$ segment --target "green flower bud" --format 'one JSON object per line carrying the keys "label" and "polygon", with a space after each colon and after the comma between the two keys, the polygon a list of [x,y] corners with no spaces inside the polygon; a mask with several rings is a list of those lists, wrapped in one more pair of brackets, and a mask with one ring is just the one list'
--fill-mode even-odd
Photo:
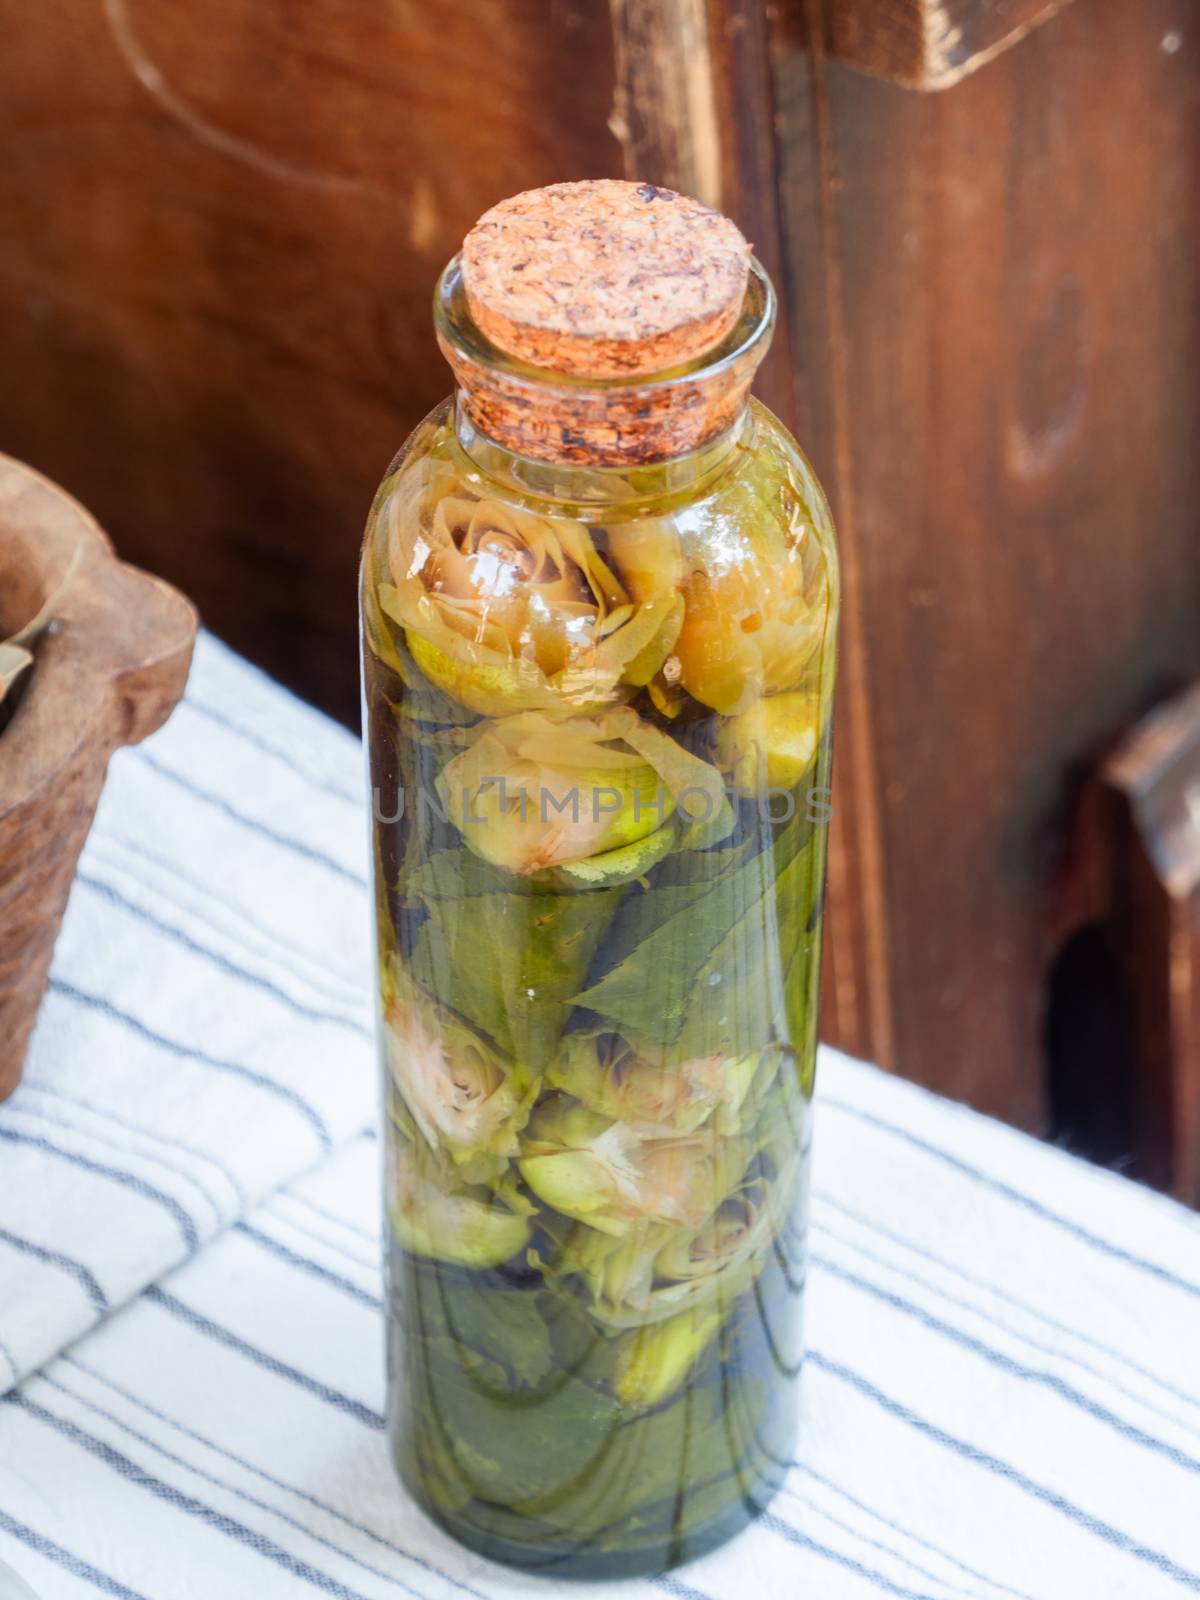
{"label": "green flower bud", "polygon": [[684,844],[712,843],[730,830],[734,821],[718,772],[623,706],[592,718],[577,717],[557,722],[535,711],[511,716],[480,728],[466,749],[447,763],[438,780],[438,794],[469,848],[492,864],[525,877],[555,868],[586,886],[589,876],[582,863],[601,860],[601,881],[619,881],[651,866],[671,846],[672,836],[661,831],[678,809]]}
{"label": "green flower bud", "polygon": [[606,888],[643,877],[668,854],[677,842],[679,835],[673,824],[668,824],[626,845],[558,867],[550,875],[555,883],[566,888]]}
{"label": "green flower bud", "polygon": [[431,1150],[445,1152],[469,1180],[495,1176],[517,1150],[519,1130],[524,1126],[539,1088],[538,1079],[507,1062],[464,1022],[425,995],[392,956],[386,970],[383,991],[383,1047],[390,1078],[401,1107]]}
{"label": "green flower bud", "polygon": [[[694,1231],[676,1230],[662,1245],[654,1257],[655,1279],[714,1286],[718,1278],[732,1279],[739,1276],[739,1269],[751,1265],[765,1253],[779,1218],[775,1202],[786,1198],[774,1183],[768,1191],[762,1184],[726,1199],[707,1222]],[[724,1286],[734,1293],[731,1283]]]}
{"label": "green flower bud", "polygon": [[713,501],[690,517],[685,531],[674,518],[646,518],[609,527],[609,544],[615,565],[634,599],[675,589],[685,598],[685,617],[666,662],[671,679],[695,699],[723,715],[742,713],[760,697],[794,689],[820,647],[828,617],[829,577],[816,540],[795,541],[795,533],[773,513],[735,518]]}
{"label": "green flower bud", "polygon": [[717,1333],[721,1324],[720,1313],[710,1312],[688,1312],[652,1326],[636,1330],[623,1338],[615,1365],[614,1386],[618,1398],[629,1407],[646,1408],[660,1404],[678,1389]]}
{"label": "green flower bud", "polygon": [[588,1229],[576,1229],[558,1240],[557,1265],[559,1273],[579,1276],[589,1296],[591,1315],[612,1330],[646,1327],[690,1311],[711,1310],[723,1317],[756,1278],[777,1233],[795,1202],[796,1155],[789,1152],[782,1167],[769,1163],[768,1172],[727,1195],[698,1227],[684,1227],[661,1223],[644,1224],[615,1239]]}
{"label": "green flower bud", "polygon": [[606,1234],[619,1238],[639,1223],[659,1221],[697,1227],[738,1182],[751,1155],[750,1147],[742,1140],[701,1132],[675,1134],[656,1128],[642,1129],[600,1115],[564,1095],[553,1095],[540,1104],[523,1135],[519,1170],[526,1183],[547,1205]]}
{"label": "green flower bud", "polygon": [[538,1109],[523,1145],[525,1153],[517,1164],[524,1180],[543,1201],[565,1215],[585,1221],[607,1233],[620,1235],[630,1223],[614,1214],[618,1172],[623,1161],[624,1130],[580,1106],[557,1097]]}
{"label": "green flower bud", "polygon": [[398,1243],[410,1253],[473,1269],[483,1269],[500,1265],[526,1248],[531,1234],[531,1220],[512,1191],[504,1186],[458,1185],[431,1161],[420,1157],[419,1148],[396,1139],[388,1159],[388,1210],[392,1231]]}
{"label": "green flower bud", "polygon": [[611,1119],[685,1133],[694,1131],[712,1119],[715,1132],[738,1133],[741,1107],[761,1071],[768,1052],[737,1058],[715,1055],[671,1065],[662,1064],[662,1058],[639,1053],[616,1034],[590,1035],[574,1034],[564,1040],[559,1056],[546,1072],[547,1083],[573,1096],[591,1110]]}
{"label": "green flower bud", "polygon": [[460,485],[441,484],[426,492],[423,504],[397,493],[388,504],[390,584],[378,585],[379,605],[403,631],[412,657],[429,682],[462,705],[486,716],[504,716],[524,710],[589,711],[627,699],[658,672],[683,624],[684,600],[668,586],[635,600],[597,549],[587,525],[565,517],[543,518],[494,499],[476,499]]}
{"label": "green flower bud", "polygon": [[751,797],[770,789],[792,789],[799,783],[814,761],[820,735],[821,711],[819,698],[805,693],[786,693],[764,698],[722,724],[716,739],[716,759],[738,793]]}

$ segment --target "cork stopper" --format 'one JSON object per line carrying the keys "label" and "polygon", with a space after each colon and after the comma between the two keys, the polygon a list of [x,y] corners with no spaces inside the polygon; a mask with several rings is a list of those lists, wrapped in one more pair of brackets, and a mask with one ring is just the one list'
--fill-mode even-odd
{"label": "cork stopper", "polygon": [[751,246],[731,221],[695,200],[653,185],[603,179],[558,184],[516,195],[491,208],[466,236],[461,257],[463,287],[474,323],[495,346],[529,364],[561,374],[600,378],[660,372],[695,360],[721,342],[737,323],[746,293]]}
{"label": "cork stopper", "polygon": [[695,201],[649,184],[600,180],[551,186],[506,200],[482,216],[442,275],[433,302],[438,342],[456,377],[458,416],[481,436],[517,454],[539,461],[622,467],[666,461],[698,449],[732,428],[744,411],[750,384],[770,341],[776,309],[772,286],[741,234],[728,219]]}

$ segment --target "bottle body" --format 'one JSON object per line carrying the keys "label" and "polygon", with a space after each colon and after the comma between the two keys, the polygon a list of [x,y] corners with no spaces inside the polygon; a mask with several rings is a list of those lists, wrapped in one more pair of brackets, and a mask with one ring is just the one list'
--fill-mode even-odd
{"label": "bottle body", "polygon": [[390,1423],[400,1475],[422,1505],[463,1541],[498,1559],[585,1577],[661,1571],[729,1536],[765,1504],[794,1453],[826,825],[837,578],[832,522],[811,470],[777,420],[752,402],[720,440],[681,460],[622,470],[528,461],[492,446],[447,402],[418,429],[383,482],[368,525],[362,572],[365,703],[370,754],[386,1154]]}

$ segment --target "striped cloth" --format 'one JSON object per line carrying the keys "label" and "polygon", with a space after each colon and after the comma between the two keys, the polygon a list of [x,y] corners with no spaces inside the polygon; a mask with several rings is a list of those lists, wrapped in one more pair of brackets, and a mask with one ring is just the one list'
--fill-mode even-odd
{"label": "striped cloth", "polygon": [[0,1407],[0,1556],[46,1600],[104,1594],[135,1600],[271,1600],[318,1591],[345,1599],[490,1600],[561,1593],[624,1600],[795,1600],[898,1596],[905,1600],[1150,1600],[1200,1590],[1200,1225],[1194,1216],[1117,1178],[828,1051],[820,1065],[804,1423],[796,1467],[769,1514],[733,1544],[658,1582],[568,1586],[512,1574],[456,1547],[402,1497],[390,1472],[384,1434],[374,1087],[361,985],[366,943],[357,745],[206,640],[186,707],[146,751],[119,757],[60,952],[27,1083],[0,1117],[0,1339],[15,1382]]}
{"label": "striped cloth", "polygon": [[280,1186],[373,1122],[377,1094],[367,991],[366,836],[360,745],[350,735],[272,685],[211,638],[203,637],[185,702],[146,746],[117,755],[83,858],[20,1090],[0,1110],[0,1383],[24,1376],[129,1298],[191,1255]]}

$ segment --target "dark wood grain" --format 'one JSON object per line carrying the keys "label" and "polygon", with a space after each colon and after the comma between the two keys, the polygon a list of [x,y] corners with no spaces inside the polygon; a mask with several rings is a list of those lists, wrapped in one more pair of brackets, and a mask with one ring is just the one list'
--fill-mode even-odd
{"label": "dark wood grain", "polygon": [[[879,926],[866,982],[885,985],[891,1050],[877,1051],[895,1069],[1032,1128],[1045,1126],[1047,982],[1062,941],[1083,913],[1063,899],[1075,793],[1100,750],[1200,660],[1200,549],[1197,532],[1200,327],[1195,296],[1197,44],[1187,0],[1154,0],[1136,8],[1079,0],[947,95],[918,97],[825,59],[816,35],[829,21],[819,0],[783,14],[776,44],[779,104],[813,109],[779,145],[795,369],[819,470],[832,480],[862,621],[849,617],[845,638],[861,736],[839,726],[838,794],[878,816],[880,892],[869,877],[851,914]],[[851,1044],[876,1045],[879,996],[861,992]],[[832,319],[820,284],[834,278],[842,315]],[[846,396],[840,412],[825,396],[840,383]]]}
{"label": "dark wood grain", "polygon": [[715,55],[706,0],[610,0],[614,54],[614,99],[610,124],[622,147],[625,176],[639,179],[649,172],[672,172],[674,188],[714,205],[721,204],[721,130],[718,120],[717,101],[725,76]]}
{"label": "dark wood grain", "polygon": [[831,54],[849,65],[919,90],[936,90],[950,87],[1021,40],[1033,28],[1055,15],[1070,0],[838,0],[827,8],[826,39]]}
{"label": "dark wood grain", "polygon": [[0,394],[0,445],[48,472],[93,507],[125,555],[179,582],[231,643],[328,709],[356,722],[355,564],[373,488],[408,431],[451,387],[430,329],[432,283],[476,216],[502,196],[540,182],[620,172],[620,147],[607,126],[614,89],[608,8],[581,0],[488,0],[431,9],[421,0],[214,0],[188,7],[157,0],[74,0],[39,8],[0,0],[0,142],[0,209],[6,221],[0,276],[6,378]]}

